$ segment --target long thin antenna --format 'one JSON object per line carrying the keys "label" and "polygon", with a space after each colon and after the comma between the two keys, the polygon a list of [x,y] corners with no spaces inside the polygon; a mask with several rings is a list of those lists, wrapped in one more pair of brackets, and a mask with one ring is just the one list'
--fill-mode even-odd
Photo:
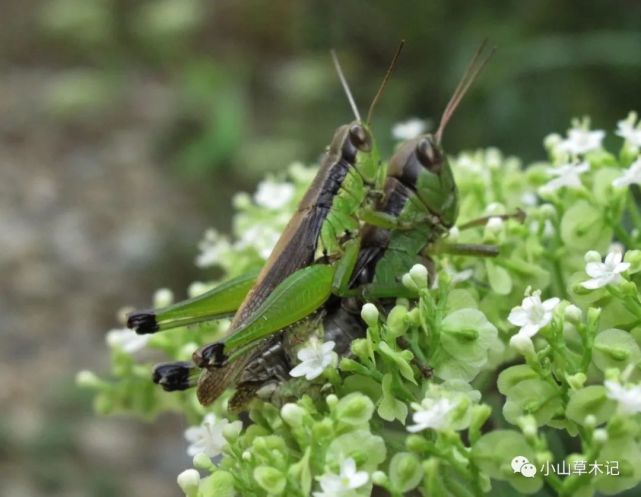
{"label": "long thin antenna", "polygon": [[394,71],[397,61],[404,46],[406,40],[401,40],[401,41],[386,73],[377,92],[372,101],[368,110],[367,119],[366,123],[370,123],[374,108],[381,96],[385,88],[387,83]]}
{"label": "long thin antenna", "polygon": [[337,56],[335,51],[331,50],[330,52],[338,75],[347,97],[353,112],[357,120],[360,122],[362,121],[361,117],[351,92],[348,84],[344,75]]}
{"label": "long thin antenna", "polygon": [[497,47],[492,47],[485,57],[483,57],[487,44],[487,39],[485,39],[477,50],[474,56],[469,63],[464,74],[454,92],[443,113],[438,129],[435,134],[436,141],[440,143],[444,129],[460,103],[462,99],[494,53]]}

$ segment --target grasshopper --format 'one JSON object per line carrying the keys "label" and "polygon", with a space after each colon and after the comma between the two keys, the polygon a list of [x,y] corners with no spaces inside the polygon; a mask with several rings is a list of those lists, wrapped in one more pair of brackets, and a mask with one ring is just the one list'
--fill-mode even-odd
{"label": "grasshopper", "polygon": [[[338,128],[323,160],[318,173],[261,271],[256,275],[244,276],[228,282],[205,295],[157,312],[151,311],[135,312],[128,317],[128,326],[138,333],[151,333],[172,327],[195,323],[207,318],[221,317],[235,312],[228,339],[204,347],[194,352],[194,363],[203,368],[220,367],[228,358],[226,351],[235,352],[233,366],[225,369],[223,378],[214,380],[204,370],[199,383],[199,399],[216,398],[250,358],[250,350],[256,342],[305,318],[322,306],[332,293],[340,293],[347,285],[357,258],[360,240],[352,235],[360,230],[359,212],[369,200],[368,192],[381,189],[384,178],[380,171],[370,132],[361,119],[336,58],[333,54],[338,72],[357,120]],[[402,48],[401,44],[377,94],[371,103],[368,119]]]}
{"label": "grasshopper", "polygon": [[[458,212],[457,192],[452,172],[440,144],[443,130],[464,94],[489,58],[479,63],[482,44],[447,106],[436,134],[422,136],[402,144],[392,158],[380,201],[373,210],[361,209],[359,221],[369,224],[348,242],[354,242],[349,252],[339,242],[334,246],[343,248],[342,258],[337,265],[314,264],[293,270],[282,260],[269,261],[259,276],[273,274],[281,283],[270,288],[271,294],[256,284],[242,302],[230,328],[236,332],[226,341],[208,345],[195,352],[194,359],[197,367],[203,368],[198,384],[198,396],[203,405],[212,402],[228,385],[236,384],[241,392],[251,391],[246,385],[263,383],[262,377],[279,371],[273,364],[288,365],[281,354],[288,348],[282,338],[300,334],[300,330],[316,326],[332,316],[323,305],[330,294],[336,275],[352,289],[343,290],[342,296],[354,295],[384,298],[404,293],[396,277],[409,269],[419,256],[429,256],[430,245],[442,238],[455,223]],[[227,283],[202,297],[172,307],[158,314],[169,322],[184,324],[203,320],[209,312],[233,312],[235,306],[242,298],[244,286],[251,286],[252,277]],[[194,367],[184,364],[157,367],[155,380],[168,389],[181,389],[189,383]],[[451,252],[496,255],[496,248],[483,246],[449,246]],[[364,271],[366,284],[354,288],[354,282]],[[220,305],[217,299],[226,293],[235,297]],[[320,180],[314,182],[310,190],[318,196],[317,184],[324,184]],[[227,345],[232,352],[232,358],[220,353]],[[298,223],[299,210],[285,232],[285,237],[293,223]],[[269,273],[275,267],[281,267],[285,266],[284,273]],[[264,375],[255,371],[256,364],[262,364]],[[316,232],[323,244],[323,228]],[[139,315],[133,315],[129,321],[136,324]],[[253,350],[260,339],[265,339],[257,350]],[[342,242],[335,235],[329,241]],[[280,241],[273,253],[279,254]],[[287,333],[275,333],[289,327]],[[305,205],[309,190],[301,205]],[[325,248],[324,258],[329,259]]]}

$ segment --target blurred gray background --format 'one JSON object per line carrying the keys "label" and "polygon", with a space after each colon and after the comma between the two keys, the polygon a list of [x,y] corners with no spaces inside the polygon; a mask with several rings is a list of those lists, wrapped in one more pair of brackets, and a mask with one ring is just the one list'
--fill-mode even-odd
{"label": "blurred gray background", "polygon": [[374,119],[374,129],[385,152],[390,153],[392,124],[416,116],[437,121],[471,54],[486,35],[499,49],[452,122],[443,141],[449,151],[493,145],[530,160],[544,158],[541,140],[550,131],[565,131],[572,116],[592,115],[595,127],[610,129],[632,109],[641,109],[641,2],[633,1],[545,2],[541,1],[349,2],[154,0],[0,0],[0,292],[0,495],[15,497],[46,496],[176,496],[176,473],[190,465],[182,438],[183,420],[167,414],[152,425],[124,418],[99,419],[91,413],[91,397],[73,386],[75,371],[86,368],[106,373],[105,331],[117,326],[116,313],[121,306],[148,306],[154,289],[168,286],[182,299],[188,282],[212,276],[192,265],[203,229],[213,225],[224,232],[230,225],[230,197],[238,190],[250,191],[267,171],[279,171],[295,160],[315,162],[337,125],[352,118],[329,58],[328,49],[337,48],[358,103],[364,109],[372,97],[401,37],[408,42]]}

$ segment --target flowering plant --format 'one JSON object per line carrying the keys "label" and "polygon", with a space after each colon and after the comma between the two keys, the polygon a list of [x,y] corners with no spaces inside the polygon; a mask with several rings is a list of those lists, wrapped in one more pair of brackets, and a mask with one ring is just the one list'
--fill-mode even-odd
{"label": "flowering plant", "polygon": [[[96,409],[102,413],[125,411],[148,417],[167,410],[181,410],[190,426],[185,433],[193,467],[178,475],[178,483],[187,497],[252,496],[356,496],[381,495],[465,496],[496,495],[549,495],[590,497],[596,493],[616,495],[641,483],[641,310],[641,239],[638,197],[641,180],[641,126],[632,112],[615,131],[622,140],[614,153],[603,147],[604,130],[590,130],[588,120],[574,122],[566,137],[551,135],[544,141],[550,159],[524,168],[516,158],[506,157],[493,148],[451,158],[460,194],[462,222],[488,215],[485,225],[467,231],[451,230],[450,242],[499,244],[500,256],[486,259],[440,254],[434,257],[437,279],[428,285],[428,270],[419,264],[399,277],[415,298],[396,300],[396,305],[383,313],[373,302],[363,305],[361,316],[368,333],[351,343],[351,354],[339,358],[332,342],[314,338],[298,351],[298,364],[290,371],[296,394],[281,405],[255,399],[245,426],[226,411],[227,394],[206,409],[198,404],[192,391],[167,394],[150,382],[151,351],[171,360],[187,360],[195,348],[222,336],[225,323],[204,324],[196,330],[177,329],[142,338],[117,329],[106,336],[112,355],[112,380],[103,380],[89,372],[80,372],[78,382],[96,390]],[[219,265],[230,278],[262,264],[315,171],[296,164],[289,169],[287,181],[266,180],[253,198],[241,193],[234,200],[237,211],[231,238],[209,230],[200,246],[199,266]],[[422,128],[418,122],[395,128],[399,138]],[[519,208],[526,212],[525,221],[500,217]],[[197,295],[214,284],[194,282],[188,294]],[[166,290],[155,295],[155,305],[166,305],[172,299]]]}

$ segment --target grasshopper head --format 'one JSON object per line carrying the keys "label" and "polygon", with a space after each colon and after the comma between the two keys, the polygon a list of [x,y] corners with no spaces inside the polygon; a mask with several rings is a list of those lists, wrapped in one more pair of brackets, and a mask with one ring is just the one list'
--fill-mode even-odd
{"label": "grasshopper head", "polygon": [[454,225],[458,213],[457,190],[451,168],[440,144],[433,134],[425,134],[403,143],[390,160],[389,173],[417,195],[430,212],[438,217],[443,225],[448,228]]}

